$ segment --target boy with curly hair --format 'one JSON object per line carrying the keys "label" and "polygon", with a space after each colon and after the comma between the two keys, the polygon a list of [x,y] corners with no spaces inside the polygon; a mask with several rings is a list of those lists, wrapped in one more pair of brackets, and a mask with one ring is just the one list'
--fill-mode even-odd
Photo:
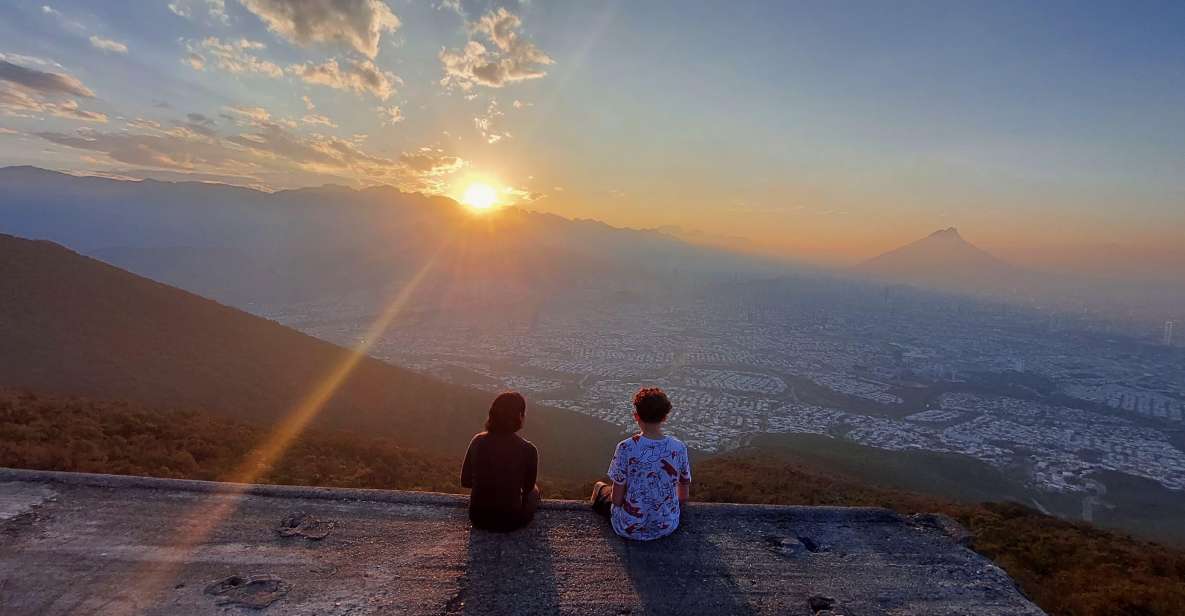
{"label": "boy with curly hair", "polygon": [[672,534],[679,526],[682,504],[688,500],[691,480],[691,471],[686,445],[677,438],[663,434],[662,425],[671,411],[671,402],[660,388],[642,388],[634,397],[634,418],[641,431],[617,444],[608,472],[612,484],[597,481],[592,496],[594,510],[609,515],[614,531],[622,537],[633,540],[653,540]]}

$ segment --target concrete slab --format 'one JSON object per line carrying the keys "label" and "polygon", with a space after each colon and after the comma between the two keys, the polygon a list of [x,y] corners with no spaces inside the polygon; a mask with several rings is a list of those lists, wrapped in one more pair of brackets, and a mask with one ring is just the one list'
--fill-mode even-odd
{"label": "concrete slab", "polygon": [[[0,518],[0,609],[5,614],[182,614],[254,613],[339,615],[384,614],[699,614],[1024,616],[1043,614],[1020,594],[1006,574],[985,559],[960,546],[935,525],[917,524],[882,509],[790,507],[696,504],[689,508],[683,528],[669,538],[645,544],[625,542],[580,502],[546,501],[532,526],[507,535],[469,529],[462,497],[436,494],[232,484],[0,469],[0,512],[17,512]],[[280,534],[278,527],[310,530]]]}

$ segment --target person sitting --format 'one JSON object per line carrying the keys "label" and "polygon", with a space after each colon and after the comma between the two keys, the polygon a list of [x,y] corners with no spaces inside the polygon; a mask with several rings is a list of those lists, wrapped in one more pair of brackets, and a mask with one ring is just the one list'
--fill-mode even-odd
{"label": "person sitting", "polygon": [[614,530],[619,536],[633,540],[654,540],[673,533],[680,523],[682,504],[688,500],[691,480],[690,462],[685,444],[675,437],[664,435],[662,427],[671,409],[671,402],[660,388],[642,388],[633,396],[634,418],[640,428],[640,432],[620,442],[615,449],[608,473],[612,483],[596,482],[592,496],[593,508],[603,515],[608,513]]}
{"label": "person sitting", "polygon": [[461,471],[461,486],[470,489],[469,517],[474,527],[487,530],[506,532],[523,527],[532,520],[541,498],[541,493],[536,483],[538,468],[538,453],[535,445],[516,434],[523,428],[527,401],[517,392],[505,392],[497,396],[491,405],[484,431],[474,436],[468,448]]}

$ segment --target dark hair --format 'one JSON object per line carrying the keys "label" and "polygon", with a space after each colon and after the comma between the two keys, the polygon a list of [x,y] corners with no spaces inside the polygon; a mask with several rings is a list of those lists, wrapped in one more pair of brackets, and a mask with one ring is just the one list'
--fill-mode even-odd
{"label": "dark hair", "polygon": [[657,387],[640,389],[634,396],[633,403],[636,413],[641,421],[647,423],[659,423],[665,420],[672,407],[671,403],[663,390]]}
{"label": "dark hair", "polygon": [[521,429],[524,421],[526,406],[525,398],[519,393],[511,391],[499,394],[494,400],[490,408],[485,430],[492,433],[514,433]]}

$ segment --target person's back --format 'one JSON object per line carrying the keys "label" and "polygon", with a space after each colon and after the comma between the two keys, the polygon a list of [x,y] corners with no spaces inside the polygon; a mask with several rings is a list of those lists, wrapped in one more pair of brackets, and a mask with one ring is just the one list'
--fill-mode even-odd
{"label": "person's back", "polygon": [[475,527],[492,530],[506,531],[521,527],[531,520],[539,501],[539,492],[535,485],[538,469],[538,454],[535,446],[515,433],[521,428],[525,411],[525,401],[517,392],[499,395],[491,408],[487,430],[476,435],[471,442],[462,467],[461,485],[471,489],[469,515]]}
{"label": "person's back", "polygon": [[670,402],[660,388],[643,388],[634,397],[634,417],[641,429],[640,433],[620,442],[615,449],[608,473],[612,485],[597,482],[592,497],[594,510],[609,515],[614,531],[626,539],[647,540],[662,538],[678,529],[682,513],[682,503],[688,499],[691,476],[690,463],[686,446],[679,439],[663,434],[661,427],[671,408]]}
{"label": "person's back", "polygon": [[691,482],[686,446],[677,438],[667,435],[655,440],[643,434],[637,434],[618,444],[610,469],[610,479],[616,484],[626,484],[625,497],[621,505],[613,507],[611,519],[614,530],[619,535],[630,539],[647,540],[659,538],[668,535],[678,527],[681,515],[679,484]]}

